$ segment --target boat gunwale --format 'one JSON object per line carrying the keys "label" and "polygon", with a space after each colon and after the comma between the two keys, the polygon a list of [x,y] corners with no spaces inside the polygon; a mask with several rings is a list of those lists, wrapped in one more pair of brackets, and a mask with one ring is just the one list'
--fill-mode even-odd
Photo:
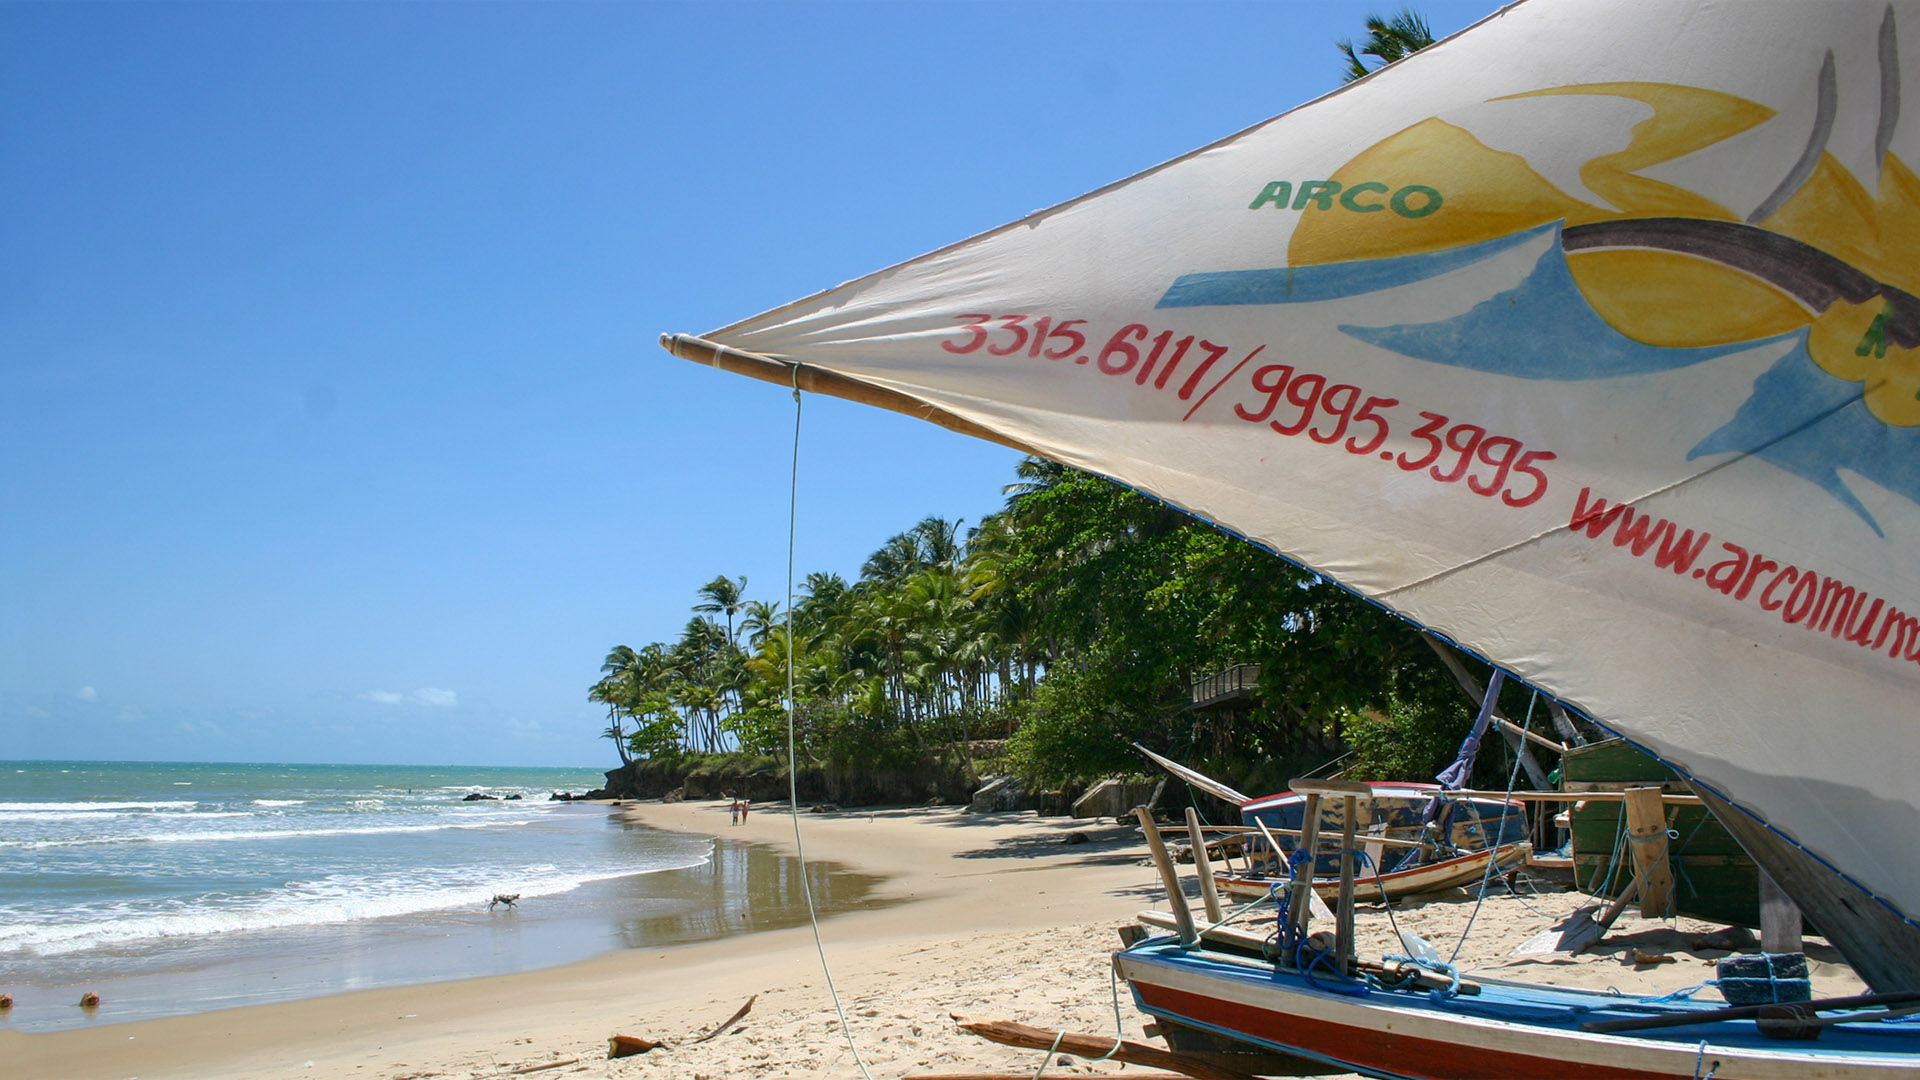
{"label": "boat gunwale", "polygon": [[[1161,982],[1141,980],[1177,992],[1210,996],[1248,1008],[1279,1012],[1255,999],[1263,993],[1280,993],[1317,1004],[1316,1013],[1348,1013],[1346,1020],[1320,1016],[1306,1017],[1313,1022],[1362,1027],[1359,1015],[1388,1015],[1420,1027],[1462,1027],[1504,1037],[1499,1041],[1568,1040],[1581,1044],[1694,1060],[1703,1042],[1711,1055],[1742,1062],[1808,1066],[1841,1064],[1879,1069],[1896,1068],[1911,1071],[1920,1063],[1920,1042],[1915,1053],[1863,1048],[1854,1041],[1884,1035],[1920,1040],[1920,1024],[1903,1025],[1903,1030],[1832,1025],[1847,1044],[1783,1043],[1761,1036],[1753,1019],[1702,1021],[1716,1026],[1723,1038],[1703,1038],[1674,1027],[1629,1033],[1589,1033],[1576,1026],[1602,1017],[1607,1010],[1595,1009],[1562,1022],[1488,1017],[1434,1002],[1428,994],[1373,992],[1363,1002],[1358,996],[1312,985],[1307,979],[1269,963],[1202,948],[1182,948],[1171,938],[1156,936],[1113,955],[1117,971],[1132,985],[1137,981],[1122,968],[1129,962],[1243,991],[1234,995],[1210,995]],[[1520,996],[1603,999],[1625,1016],[1715,1011],[1721,1006],[1680,1001],[1655,1003],[1589,989],[1475,977],[1482,988],[1507,992],[1502,997]],[[1177,1020],[1314,1057],[1313,1051],[1234,1028],[1223,1028],[1177,1013]],[[1408,1037],[1458,1042],[1459,1032],[1404,1032]],[[1160,1012],[1146,1005],[1135,988],[1135,1006],[1156,1017]],[[1662,1069],[1664,1064],[1620,1064],[1624,1067]],[[1328,1059],[1351,1067],[1349,1059]],[[1551,1008],[1546,1002],[1529,1007]]]}

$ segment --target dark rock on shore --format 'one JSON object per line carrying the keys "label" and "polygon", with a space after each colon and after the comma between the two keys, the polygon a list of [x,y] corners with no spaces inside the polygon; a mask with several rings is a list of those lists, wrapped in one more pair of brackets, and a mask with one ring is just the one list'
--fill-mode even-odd
{"label": "dark rock on shore", "polygon": [[477,792],[473,792],[464,797],[461,801],[498,801],[499,797],[494,795]]}

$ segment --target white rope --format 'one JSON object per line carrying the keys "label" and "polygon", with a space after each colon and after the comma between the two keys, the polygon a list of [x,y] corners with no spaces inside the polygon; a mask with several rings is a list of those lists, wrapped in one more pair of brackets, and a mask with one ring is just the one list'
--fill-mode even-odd
{"label": "white rope", "polygon": [[873,1079],[857,1048],[835,985],[824,947],[808,873],[799,817],[797,791],[797,743],[794,710],[795,702],[794,591],[795,541],[797,530],[797,493],[802,407],[798,379],[799,368],[796,364],[793,368],[793,398],[795,406],[794,436],[792,455],[787,562],[787,617],[786,622],[787,662],[786,710],[789,783],[789,810],[800,869],[799,875],[821,968],[843,1037],[864,1080]]}
{"label": "white rope", "polygon": [[1064,1029],[1057,1033],[1053,1043],[1043,1056],[1040,1064],[1034,1075],[1033,1080],[1039,1080],[1053,1060],[1053,1056],[1067,1033]]}

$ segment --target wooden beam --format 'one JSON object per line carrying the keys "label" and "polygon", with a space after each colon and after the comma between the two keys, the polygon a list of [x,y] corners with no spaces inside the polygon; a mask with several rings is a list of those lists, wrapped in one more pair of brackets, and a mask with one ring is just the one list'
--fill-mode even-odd
{"label": "wooden beam", "polygon": [[1803,951],[1802,932],[1802,913],[1792,899],[1764,870],[1759,870],[1759,903],[1762,950],[1768,953],[1798,953]]}
{"label": "wooden beam", "polygon": [[1320,824],[1321,794],[1307,793],[1303,808],[1303,826],[1299,848],[1308,856],[1294,871],[1286,922],[1300,938],[1305,936],[1310,915],[1309,897],[1313,895],[1312,882],[1315,864],[1315,854]]}
{"label": "wooden beam", "polygon": [[1376,792],[1375,785],[1367,782],[1306,778],[1297,778],[1289,781],[1289,792],[1306,796],[1327,796],[1342,797],[1349,796],[1372,797]]}
{"label": "wooden beam", "polygon": [[[1457,652],[1430,632],[1421,631],[1421,636],[1446,665],[1460,686],[1477,708],[1483,704],[1485,691],[1466,669]],[[1553,786],[1546,771],[1534,758],[1525,741],[1503,726],[1501,731],[1516,754],[1535,789],[1549,791]],[[1505,719],[1496,703],[1493,713],[1494,719]]]}
{"label": "wooden beam", "polygon": [[1587,746],[1587,740],[1581,735],[1564,708],[1559,702],[1549,699],[1548,704],[1549,713],[1556,730],[1567,743],[1576,746]]}
{"label": "wooden beam", "polygon": [[1659,787],[1630,787],[1624,791],[1628,838],[1637,880],[1641,915],[1645,918],[1667,918],[1673,914],[1673,877],[1668,857],[1667,826]]}
{"label": "wooden beam", "polygon": [[1089,1058],[1107,1056],[1125,1063],[1166,1069],[1199,1080],[1254,1080],[1252,1074],[1221,1066],[1195,1056],[1107,1036],[1057,1032],[1007,1021],[978,1020],[955,1013],[952,1018],[962,1030],[1002,1045],[1067,1053]]}
{"label": "wooden beam", "polygon": [[1224,918],[1222,905],[1219,898],[1207,848],[1197,811],[1189,805],[1185,811],[1196,871],[1200,884],[1203,903],[1209,922],[1218,924]]}
{"label": "wooden beam", "polygon": [[1187,900],[1176,870],[1158,830],[1154,828],[1150,810],[1145,807],[1137,807],[1134,812],[1144,829],[1151,855],[1168,895],[1170,907],[1178,923],[1180,944],[1190,946],[1198,942],[1198,935]]}
{"label": "wooden beam", "polygon": [[[1521,791],[1505,792],[1468,789],[1445,792],[1448,797],[1507,799],[1524,802],[1619,802],[1625,799],[1624,790],[1618,789],[1587,791]],[[1668,806],[1702,806],[1700,798],[1695,795],[1665,793],[1661,797],[1661,802]]]}
{"label": "wooden beam", "polygon": [[1358,797],[1351,795],[1344,797],[1340,857],[1340,881],[1336,907],[1335,960],[1343,974],[1350,974],[1354,947],[1354,893],[1356,862],[1354,847],[1358,809]]}
{"label": "wooden beam", "polygon": [[[1757,1017],[1762,1010],[1776,1007],[1772,1005],[1745,1005],[1693,1012],[1679,1012],[1582,1023],[1581,1030],[1597,1033],[1609,1033],[1683,1026]],[[1816,1011],[1866,1008],[1878,1005],[1896,1005],[1920,1000],[1920,992],[1894,992],[1815,1000],[1794,1004]]]}
{"label": "wooden beam", "polygon": [[1503,717],[1495,716],[1492,721],[1498,724],[1506,731],[1560,754],[1566,753],[1569,747],[1511,722]]}

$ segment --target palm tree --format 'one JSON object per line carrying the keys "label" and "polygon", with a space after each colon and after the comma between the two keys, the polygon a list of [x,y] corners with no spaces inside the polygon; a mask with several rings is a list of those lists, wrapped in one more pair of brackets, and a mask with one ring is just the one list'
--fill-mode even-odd
{"label": "palm tree", "polygon": [[962,522],[957,519],[951,522],[937,516],[927,516],[908,533],[916,542],[920,564],[926,567],[951,566],[958,563],[962,555],[962,548],[957,538]]}
{"label": "palm tree", "polygon": [[1381,66],[1392,63],[1433,44],[1434,39],[1425,18],[1408,8],[1389,18],[1373,15],[1367,17],[1364,24],[1369,34],[1359,42],[1344,40],[1335,43],[1347,62],[1342,81],[1349,82],[1369,74],[1376,69],[1368,67],[1361,57],[1370,56],[1382,61]]}
{"label": "palm tree", "polygon": [[697,612],[725,615],[728,640],[734,640],[733,618],[744,606],[743,594],[748,580],[743,576],[736,581],[722,575],[699,588],[698,594],[707,601],[694,606],[693,610]]}
{"label": "palm tree", "polygon": [[920,564],[920,546],[917,538],[910,533],[901,533],[891,538],[868,558],[863,565],[861,573],[863,582],[891,583],[916,571]]}
{"label": "palm tree", "polygon": [[743,603],[742,608],[744,613],[740,626],[741,633],[745,635],[750,646],[758,649],[767,637],[780,627],[782,621],[778,614],[779,602],[751,600]]}
{"label": "palm tree", "polygon": [[627,736],[621,720],[622,701],[628,697],[627,689],[621,685],[621,680],[609,675],[600,680],[589,689],[588,699],[593,702],[607,704],[609,725],[601,734],[614,742],[623,765],[631,764],[633,760]]}
{"label": "palm tree", "polygon": [[628,646],[618,645],[609,652],[601,669],[604,676],[589,689],[589,701],[608,705],[609,726],[602,734],[614,742],[624,765],[633,762],[622,720],[622,712],[635,696],[635,679],[641,666],[641,656]]}
{"label": "palm tree", "polygon": [[1015,471],[1021,482],[1005,485],[1001,492],[1013,502],[1026,495],[1034,494],[1056,485],[1073,471],[1070,467],[1048,459],[1029,456],[1017,464]]}

